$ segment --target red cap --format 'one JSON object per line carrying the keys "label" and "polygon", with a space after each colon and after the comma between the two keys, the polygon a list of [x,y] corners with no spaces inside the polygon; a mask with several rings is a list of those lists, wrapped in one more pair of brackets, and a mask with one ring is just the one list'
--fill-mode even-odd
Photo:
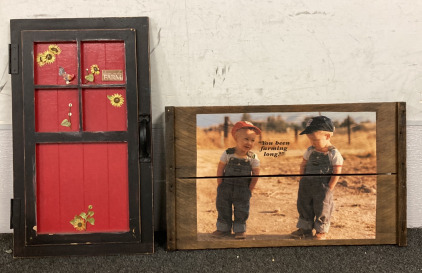
{"label": "red cap", "polygon": [[251,122],[247,121],[238,121],[233,127],[231,132],[233,137],[235,137],[235,133],[240,129],[245,128],[249,129],[254,130],[257,135],[259,135],[261,134],[261,130],[257,127],[252,124]]}

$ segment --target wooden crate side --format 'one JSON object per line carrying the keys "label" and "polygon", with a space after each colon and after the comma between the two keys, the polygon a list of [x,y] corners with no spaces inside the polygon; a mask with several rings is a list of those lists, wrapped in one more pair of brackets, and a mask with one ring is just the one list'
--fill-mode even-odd
{"label": "wooden crate side", "polygon": [[377,113],[377,174],[388,173],[397,173],[397,107],[397,103],[386,103],[379,106]]}
{"label": "wooden crate side", "polygon": [[407,211],[406,207],[407,205],[407,185],[406,152],[406,106],[405,101],[397,104],[398,108],[397,113],[398,116],[397,121],[397,126],[398,128],[397,133],[398,143],[397,148],[398,158],[397,171],[398,169],[397,200],[398,204],[397,233],[398,238],[397,239],[400,246],[407,246],[407,217],[406,219]]}
{"label": "wooden crate side", "polygon": [[175,172],[175,158],[174,123],[174,107],[165,107],[165,117],[166,129],[165,133],[166,147],[165,146],[166,152],[166,213],[167,235],[167,250],[173,250],[177,249],[176,238],[176,195]]}
{"label": "wooden crate side", "polygon": [[377,239],[382,239],[387,240],[387,243],[392,241],[396,244],[397,214],[397,193],[396,189],[397,185],[397,175],[379,175],[377,183],[377,218],[376,225],[377,235]]}
{"label": "wooden crate side", "polygon": [[179,244],[183,243],[185,244],[194,244],[197,240],[197,217],[196,194],[196,179],[176,179],[176,185],[177,189],[176,194],[176,219],[177,241],[177,247],[180,248]]}
{"label": "wooden crate side", "polygon": [[176,178],[185,177],[196,177],[196,159],[197,161],[196,152],[196,112],[198,109],[193,108],[189,111],[185,111],[185,109],[177,107],[175,110],[175,139],[176,173]]}

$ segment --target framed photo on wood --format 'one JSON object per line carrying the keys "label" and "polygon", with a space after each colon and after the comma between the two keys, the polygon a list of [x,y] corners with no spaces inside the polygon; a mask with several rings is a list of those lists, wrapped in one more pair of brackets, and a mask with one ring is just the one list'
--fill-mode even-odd
{"label": "framed photo on wood", "polygon": [[365,103],[359,104],[298,105],[284,106],[192,107],[166,107],[167,179],[167,249],[193,249],[323,245],[397,244],[406,246],[406,186],[405,103]]}
{"label": "framed photo on wood", "polygon": [[12,75],[13,112],[14,196],[12,200],[11,227],[14,231],[14,257],[62,255],[92,255],[122,253],[153,253],[152,184],[149,59],[148,44],[148,17],[134,18],[113,18],[18,20],[11,20],[10,71]]}

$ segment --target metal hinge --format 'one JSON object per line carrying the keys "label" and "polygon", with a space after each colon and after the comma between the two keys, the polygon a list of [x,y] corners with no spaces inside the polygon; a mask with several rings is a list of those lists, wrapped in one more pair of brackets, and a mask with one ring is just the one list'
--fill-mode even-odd
{"label": "metal hinge", "polygon": [[19,74],[19,48],[18,44],[9,44],[9,74]]}
{"label": "metal hinge", "polygon": [[13,229],[18,227],[19,226],[20,216],[20,210],[21,200],[19,199],[11,199],[11,203],[10,218],[10,229]]}

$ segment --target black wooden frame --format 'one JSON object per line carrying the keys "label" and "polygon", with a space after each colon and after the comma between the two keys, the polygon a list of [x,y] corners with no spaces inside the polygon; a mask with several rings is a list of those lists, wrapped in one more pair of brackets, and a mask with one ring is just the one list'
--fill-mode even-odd
{"label": "black wooden frame", "polygon": [[[11,56],[10,73],[12,74],[13,110],[14,191],[11,213],[11,226],[14,230],[14,256],[19,257],[27,256],[104,254],[119,253],[144,253],[153,251],[152,166],[152,147],[150,137],[151,127],[149,54],[148,37],[149,22],[147,16],[137,18],[104,18],[70,19],[20,20],[11,20]],[[50,143],[52,142],[80,143],[101,142],[128,142],[129,186],[129,232],[119,233],[104,233],[45,235],[38,235],[32,226],[36,225],[35,190],[32,180],[34,175],[35,149],[36,143]],[[82,122],[78,132],[44,133],[35,132],[34,105],[34,89],[57,89],[78,89],[80,101],[82,90],[90,88],[126,88],[128,119],[128,132],[82,132]],[[90,85],[82,83],[83,70],[79,66],[77,84],[65,85],[34,85],[33,76],[33,42],[64,41],[70,40],[78,42],[78,66],[80,62],[80,40],[119,40],[125,42],[127,84],[114,84]]]}

